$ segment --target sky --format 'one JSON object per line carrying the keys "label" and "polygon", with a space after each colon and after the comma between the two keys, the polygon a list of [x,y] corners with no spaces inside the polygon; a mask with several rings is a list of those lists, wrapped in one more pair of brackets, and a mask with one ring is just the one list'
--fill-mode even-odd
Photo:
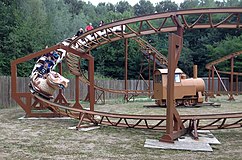
{"label": "sky", "polygon": [[[115,5],[115,4],[120,1],[122,0],[83,0],[86,2],[90,1],[93,5],[97,6],[98,3],[102,2],[111,3]],[[131,6],[133,6],[139,2],[139,0],[124,0],[122,1],[127,1]],[[148,0],[155,5],[157,3],[163,0]],[[185,0],[171,0],[171,1],[176,3],[177,4],[178,4],[184,1]]]}

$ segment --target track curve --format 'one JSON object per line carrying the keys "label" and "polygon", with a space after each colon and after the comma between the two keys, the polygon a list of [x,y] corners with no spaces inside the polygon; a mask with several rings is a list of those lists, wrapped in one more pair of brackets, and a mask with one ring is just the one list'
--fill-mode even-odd
{"label": "track curve", "polygon": [[[134,18],[121,21],[105,25],[74,39],[65,45],[77,50],[81,53],[85,53],[101,45],[122,39],[144,35],[157,33],[177,31],[177,27],[179,26],[186,30],[193,29],[216,28],[235,28],[240,29],[242,25],[240,19],[240,15],[242,12],[242,8],[233,8],[229,9],[202,9],[181,11],[157,14]],[[90,120],[96,124],[102,124],[114,126],[119,126],[133,128],[141,128],[164,129],[166,128],[164,124],[166,120],[166,116],[154,115],[127,115],[96,112],[90,112],[82,110],[76,110],[77,114],[74,118],[83,119],[85,114],[90,115],[88,117],[94,117]],[[189,126],[195,122],[198,129],[215,129],[236,128],[242,126],[242,113],[229,113],[227,114],[194,115],[180,115],[181,119],[185,126]],[[63,106],[56,107],[52,102],[51,106],[53,106],[58,112],[67,113],[67,111],[72,112],[69,108],[63,108]],[[212,16],[218,14],[224,14],[225,16],[218,21],[213,21]],[[152,25],[152,20],[160,20],[163,22],[158,26]],[[192,22],[188,21],[189,16],[193,16],[197,16],[196,20]],[[101,31],[105,31],[107,33],[113,33],[106,36],[100,35]],[[207,16],[209,20],[208,22],[202,22],[202,17],[204,17]],[[95,35],[93,39],[85,37],[89,34]],[[76,72],[76,68],[74,66],[72,74],[76,73],[80,75],[80,72]],[[109,29],[115,27],[119,27],[121,28],[113,31]],[[150,26],[144,30],[143,27],[144,24]],[[148,121],[156,121],[156,123],[149,124]],[[95,116],[99,116],[100,120],[94,119]],[[137,28],[133,27],[134,24],[139,24]],[[171,22],[170,25],[166,24],[167,21]],[[66,57],[72,57],[71,53]],[[235,18],[235,22],[230,19]],[[129,122],[128,120],[133,120],[133,122]],[[115,118],[115,121],[110,120]],[[85,43],[82,42],[84,38]]]}
{"label": "track curve", "polygon": [[[118,114],[102,112],[85,110],[86,109],[80,109],[67,106],[49,101],[37,95],[33,95],[38,99],[50,107],[53,111],[62,115],[71,117],[82,121],[91,122],[97,125],[98,124],[122,127],[134,128],[149,129],[165,130],[166,126],[166,115],[136,115]],[[217,114],[195,115],[180,115],[182,121],[185,126],[189,126],[192,122],[196,122],[197,128],[200,129],[212,130],[221,129],[237,128],[242,127],[242,112],[238,113]]]}
{"label": "track curve", "polygon": [[[101,45],[122,39],[134,37],[144,35],[167,32],[173,32],[177,31],[177,26],[181,26],[185,30],[195,29],[218,28],[236,28],[240,29],[242,26],[240,20],[241,8],[215,8],[207,9],[182,10],[174,12],[159,13],[145,16],[137,17],[132,18],[108,24],[105,25],[90,31],[66,43],[65,45],[68,45],[73,48],[86,53],[91,50]],[[213,16],[218,16],[216,15],[221,15],[221,19],[213,19]],[[159,25],[154,25],[153,22],[158,22],[156,21],[160,22]],[[206,21],[203,21],[204,16],[210,20]],[[191,17],[196,20],[189,20],[190,16]],[[113,33],[110,35],[105,33]],[[87,36],[92,35],[94,36]]]}
{"label": "track curve", "polygon": [[[212,68],[212,66],[214,66],[220,63],[230,59],[234,57],[238,56],[242,54],[242,51],[237,51],[239,52],[235,52],[220,58],[211,62],[207,64],[206,64],[205,68],[209,70],[213,69]],[[229,72],[217,70],[217,72],[224,74],[232,75],[231,74],[231,72]],[[240,75],[241,77],[242,73],[237,72],[233,72],[234,75]]]}
{"label": "track curve", "polygon": [[[138,17],[115,22],[100,27],[85,33],[79,37],[75,37],[65,40],[62,44],[70,47],[77,50],[81,53],[87,53],[93,49],[105,44],[122,39],[131,38],[138,42],[141,47],[148,47],[152,52],[156,54],[159,61],[161,65],[167,65],[167,61],[166,57],[159,53],[156,49],[146,42],[140,38],[133,38],[135,37],[143,35],[159,33],[168,32],[172,32],[177,30],[177,26],[181,26],[185,30],[195,29],[216,28],[241,28],[242,26],[240,19],[241,8],[224,8],[220,9],[216,8],[209,9],[202,9],[184,10],[173,12],[162,13]],[[79,61],[78,56],[68,52],[66,57],[68,66],[71,73],[77,76],[80,76],[80,80],[84,83],[89,84],[89,82],[82,72],[79,65]],[[127,92],[125,90],[118,90],[108,89],[96,86],[94,87],[97,89],[103,91],[114,93],[126,94]],[[219,15],[223,15],[220,20],[215,20],[211,17]],[[156,26],[152,24],[156,21],[161,21],[160,25]],[[190,16],[197,19],[192,21],[188,21]],[[210,21],[203,21],[202,18],[207,17]],[[145,91],[137,91],[134,93],[145,93]],[[133,91],[127,91],[130,93]]]}
{"label": "track curve", "polygon": [[[79,52],[77,54],[85,54],[89,51],[101,45],[122,39],[135,37],[145,35],[166,32],[172,32],[177,31],[177,26],[181,27],[185,30],[195,29],[216,28],[225,28],[238,29],[242,28],[242,20],[239,18],[242,12],[242,8],[226,8],[222,9],[199,9],[162,13],[134,18],[120,21],[105,25],[83,34],[82,36],[70,38],[59,44]],[[74,108],[71,106],[60,104],[45,99],[35,94],[34,95],[40,102],[49,106],[53,112],[59,113],[62,115],[66,115],[78,119],[82,122],[83,120],[91,122],[95,124],[101,124],[115,126],[134,128],[165,129],[166,115],[131,115],[107,113]],[[181,119],[184,125],[188,126],[195,122],[198,129],[214,129],[237,128],[242,126],[242,112],[238,113],[217,114],[201,115],[180,115]],[[70,70],[72,74],[80,77],[84,77],[80,71],[79,60],[80,56],[67,52],[67,63],[72,63]],[[214,20],[212,15],[219,15],[219,14],[223,15],[220,20]],[[153,21],[158,21],[160,22],[158,26],[153,25]],[[190,15],[196,18],[196,20],[190,21],[189,20]],[[202,21],[202,17],[208,17],[209,21]],[[147,28],[143,26],[148,26]]]}
{"label": "track curve", "polygon": [[[136,38],[131,38],[137,42],[143,51],[143,52],[143,54],[156,55],[157,60],[156,61],[157,64],[161,67],[166,68],[168,64],[168,62],[167,58],[163,55],[156,49],[147,42],[144,40],[138,37],[134,37]],[[84,83],[85,84],[90,85],[90,83],[89,81],[84,74],[80,66],[80,57],[70,53],[67,53],[66,60],[68,67],[71,73],[77,76],[79,76],[80,81]],[[105,88],[95,85],[95,89],[102,91],[118,94],[128,94],[126,93],[134,94],[138,94],[143,93],[147,94],[150,92],[147,90],[148,91],[144,90],[119,90],[107,88]],[[144,52],[148,52],[146,53],[144,53]]]}

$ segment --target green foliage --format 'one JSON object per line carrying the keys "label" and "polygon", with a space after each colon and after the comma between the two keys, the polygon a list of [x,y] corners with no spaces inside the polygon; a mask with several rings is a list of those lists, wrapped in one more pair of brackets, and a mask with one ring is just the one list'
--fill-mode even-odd
{"label": "green foliage", "polygon": [[[232,53],[237,52],[242,50],[242,42],[241,44],[242,39],[242,35],[238,37],[235,37],[229,36],[224,40],[223,40],[220,42],[213,45],[209,45],[205,46],[207,47],[209,52],[209,56],[211,60],[211,61],[225,56]],[[240,72],[240,69],[242,65],[241,60],[241,55],[237,57],[235,57],[234,71],[236,72]],[[219,70],[230,71],[230,61],[228,60],[224,62],[219,64],[218,66]]]}
{"label": "green foliage", "polygon": [[[0,75],[10,75],[10,61],[27,55],[45,48],[45,46],[51,46],[68,38],[73,36],[81,26],[83,29],[90,21],[94,27],[98,27],[100,21],[102,20],[106,23],[110,23],[113,21],[159,12],[174,11],[180,9],[202,8],[231,7],[242,6],[242,2],[238,0],[219,1],[213,0],[186,0],[178,6],[175,2],[169,0],[161,1],[154,6],[149,0],[140,0],[137,4],[132,7],[126,0],[120,0],[117,4],[105,3],[101,2],[96,6],[81,0],[13,0],[9,1],[5,0],[0,0],[0,60]],[[181,69],[190,76],[192,76],[192,65],[197,63],[199,70],[199,76],[204,76],[208,73],[205,69],[205,65],[213,60],[242,49],[242,39],[240,30],[222,29],[199,29],[184,32],[184,44],[181,56],[178,64]],[[104,45],[92,51],[92,53],[95,58],[95,71],[99,74],[117,79],[124,79],[124,41],[118,41],[110,44]],[[135,41],[129,39],[128,75],[130,79],[137,79],[141,66],[141,61],[147,68],[148,62],[144,58],[138,45]],[[155,35],[150,35],[142,37],[164,55],[168,54],[168,33],[160,33]],[[31,61],[18,65],[18,76],[29,76],[35,62],[35,59]],[[220,70],[230,70],[230,61],[219,64]],[[235,70],[238,71],[241,65],[241,55],[235,59]],[[195,15],[187,17],[187,22],[192,25],[199,15]],[[229,15],[226,14],[216,16],[212,15],[212,19],[217,22]],[[160,26],[162,22],[158,20],[154,20],[150,22],[155,27]],[[82,68],[87,70],[87,62],[82,60]],[[205,14],[200,21],[207,21],[209,17]],[[172,22],[168,20],[164,26],[169,26]],[[140,24],[132,24],[132,27],[138,28]],[[70,73],[67,71],[63,75],[70,77]],[[143,28],[144,30],[148,27],[145,22]],[[142,75],[147,78],[148,72]],[[235,17],[230,21],[236,21]],[[67,70],[67,66],[64,66],[64,70]]]}
{"label": "green foliage", "polygon": [[118,2],[116,6],[116,10],[121,13],[124,13],[126,11],[131,12],[133,10],[131,5],[126,1],[121,1],[119,2]]}
{"label": "green foliage", "polygon": [[135,6],[134,4],[134,11],[136,16],[139,16],[149,14],[154,13],[155,9],[153,5],[150,1],[144,0],[140,0],[139,3],[138,2]]}
{"label": "green foliage", "polygon": [[84,7],[85,2],[76,0],[64,0],[65,4],[68,4],[69,12],[73,15],[78,15],[80,12],[82,8],[83,10],[83,5]]}
{"label": "green foliage", "polygon": [[178,5],[174,2],[171,2],[170,0],[167,0],[160,2],[157,4],[155,8],[156,8],[156,10],[158,13],[161,12],[176,11],[178,9]]}

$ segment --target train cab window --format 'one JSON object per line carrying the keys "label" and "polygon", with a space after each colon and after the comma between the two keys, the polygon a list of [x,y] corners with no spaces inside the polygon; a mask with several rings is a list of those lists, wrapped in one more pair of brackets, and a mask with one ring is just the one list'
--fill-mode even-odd
{"label": "train cab window", "polygon": [[179,83],[180,81],[181,83],[181,75],[179,74],[175,74],[175,82]]}
{"label": "train cab window", "polygon": [[161,83],[162,81],[162,75],[160,73],[159,75],[155,75],[155,80],[154,78],[155,82],[156,83]]}

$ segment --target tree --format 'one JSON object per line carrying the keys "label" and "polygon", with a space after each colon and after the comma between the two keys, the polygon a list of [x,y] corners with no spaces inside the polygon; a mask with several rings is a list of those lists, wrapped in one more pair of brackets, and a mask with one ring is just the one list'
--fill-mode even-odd
{"label": "tree", "polygon": [[242,6],[242,2],[238,0],[228,0],[226,4],[226,7],[235,7]]}
{"label": "tree", "polygon": [[184,43],[182,51],[180,58],[178,62],[178,67],[183,70],[183,72],[189,76],[189,77],[193,76],[193,66],[194,64],[192,55],[193,53],[193,51],[188,48],[186,43],[185,45]]}
{"label": "tree", "polygon": [[[206,45],[207,48],[209,52],[209,57],[210,61],[212,61],[227,55],[235,52],[240,51],[242,50],[242,36],[237,37],[227,36],[226,39],[212,45]],[[230,62],[228,61],[223,63],[222,63],[218,65],[219,69],[222,70],[226,71],[230,71]],[[240,61],[238,60],[239,59],[239,56],[238,59],[237,58],[234,60],[236,61],[235,66],[235,72],[240,72],[241,65],[242,65]],[[241,56],[240,57],[241,59]]]}
{"label": "tree", "polygon": [[201,0],[200,5],[199,6],[203,8],[212,8],[217,7],[217,5],[214,0]]}
{"label": "tree", "polygon": [[87,21],[86,24],[87,25],[88,23],[92,23],[96,25],[98,25],[98,22],[101,20],[97,20],[97,16],[101,16],[102,15],[98,15],[95,10],[95,6],[90,3],[86,4],[85,4],[82,11],[85,16]]}
{"label": "tree", "polygon": [[116,5],[116,11],[122,13],[122,15],[125,11],[130,12],[132,11],[132,6],[126,1],[119,1]]}
{"label": "tree", "polygon": [[140,0],[139,3],[135,4],[134,7],[134,12],[136,16],[139,16],[149,14],[154,13],[155,9],[153,5],[150,1],[144,0]]}
{"label": "tree", "polygon": [[189,0],[184,0],[184,2],[180,4],[180,8],[183,9],[187,9],[198,8],[199,6],[199,0],[191,0],[193,1]]}
{"label": "tree", "polygon": [[[14,59],[19,58],[31,53],[41,50],[45,45],[46,41],[46,37],[48,37],[47,31],[48,27],[46,19],[45,9],[43,3],[43,1],[37,0],[27,0],[23,1],[18,1],[18,4],[16,12],[16,25],[15,27],[9,35],[7,39],[7,45],[12,47],[7,50],[8,54],[11,59]],[[18,75],[21,76],[28,76],[33,67],[33,63],[23,63],[25,64],[20,64],[18,67]],[[8,70],[5,71],[8,75],[11,72]]]}
{"label": "tree", "polygon": [[10,73],[10,67],[9,63],[12,59],[12,57],[8,56],[7,56],[11,47],[7,42],[8,40],[9,34],[12,32],[16,25],[16,18],[15,18],[17,14],[15,14],[15,9],[17,5],[17,2],[14,0],[12,1],[0,0],[0,17],[1,15],[0,24],[0,75],[9,75]]}
{"label": "tree", "polygon": [[167,0],[165,1],[159,2],[155,7],[156,12],[159,12],[157,13],[161,12],[176,11],[178,9],[178,5],[174,2],[169,1],[171,0]]}
{"label": "tree", "polygon": [[107,3],[106,5],[108,13],[110,11],[115,12],[115,6],[111,3]]}
{"label": "tree", "polygon": [[64,0],[65,4],[67,4],[69,7],[69,12],[73,15],[78,15],[83,8],[83,7],[85,3],[85,2],[77,0]]}

